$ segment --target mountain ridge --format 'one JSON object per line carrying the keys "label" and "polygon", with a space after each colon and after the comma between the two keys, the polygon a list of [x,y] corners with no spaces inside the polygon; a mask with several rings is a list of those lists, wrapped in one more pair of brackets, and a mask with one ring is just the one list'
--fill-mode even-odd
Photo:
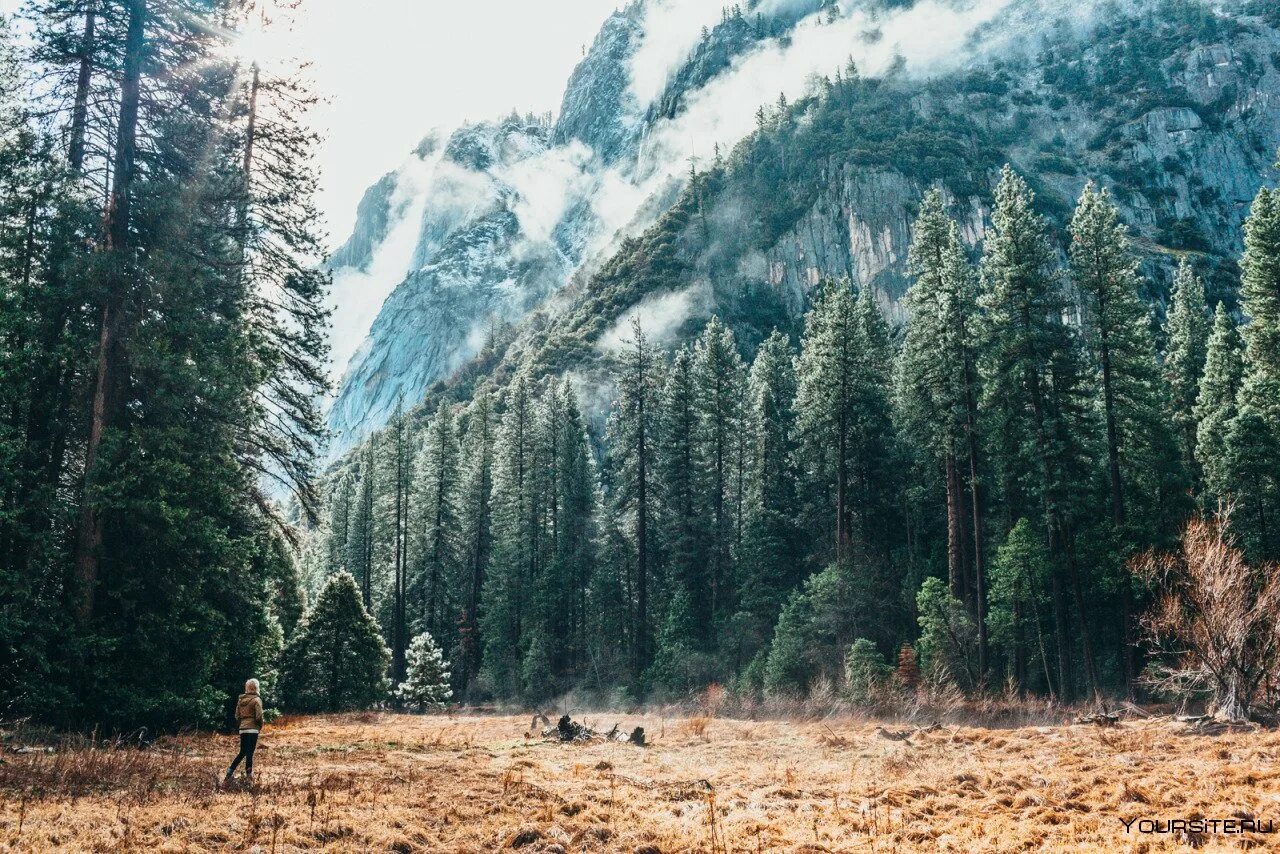
{"label": "mountain ridge", "polygon": [[[1062,25],[1049,28],[1038,51],[979,60],[963,70],[918,80],[899,64],[877,78],[830,77],[813,96],[762,112],[758,129],[731,152],[731,167],[717,157],[648,232],[627,237],[542,295],[556,298],[526,317],[501,341],[473,342],[482,364],[503,350],[503,362],[534,357],[537,343],[559,332],[599,339],[630,307],[653,294],[698,290],[702,315],[715,311],[736,325],[748,349],[770,331],[762,325],[795,326],[811,288],[823,278],[844,277],[875,290],[885,311],[899,319],[905,252],[916,204],[929,185],[945,186],[971,246],[980,243],[995,169],[1009,161],[1033,178],[1046,211],[1060,223],[1087,178],[1096,177],[1116,189],[1124,214],[1136,230],[1159,309],[1173,256],[1196,256],[1219,298],[1233,299],[1231,284],[1245,203],[1272,172],[1270,152],[1279,146],[1280,42],[1273,26],[1250,14],[1201,17],[1198,4],[1151,3],[1084,27]],[[647,111],[647,121],[679,110],[678,80],[715,51],[717,35],[740,40],[747,18],[731,16],[709,31]],[[666,255],[664,281],[638,278],[606,303],[592,302],[654,233],[653,252]],[[573,342],[563,353],[543,359],[549,370],[569,370],[577,353],[589,372],[600,351]],[[1004,13],[1034,23],[1043,3],[1009,3]],[[474,371],[460,378],[423,377],[419,385],[440,391],[466,384]],[[803,129],[819,120],[832,122],[833,147]],[[777,142],[816,146],[811,154],[768,149]],[[631,40],[634,21],[620,13],[609,20]],[[1155,18],[1157,9],[1186,9],[1183,18]],[[1143,39],[1148,56],[1126,55],[1133,40]],[[587,304],[601,316],[575,322]],[[844,86],[849,102],[830,106]],[[613,51],[621,36],[604,40]],[[698,229],[717,237],[699,241]],[[1161,80],[1144,70],[1155,64]]]}

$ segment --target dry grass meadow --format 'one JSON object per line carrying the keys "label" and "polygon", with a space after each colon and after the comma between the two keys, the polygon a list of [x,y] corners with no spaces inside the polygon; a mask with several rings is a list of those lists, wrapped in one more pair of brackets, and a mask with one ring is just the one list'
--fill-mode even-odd
{"label": "dry grass meadow", "polygon": [[797,723],[596,714],[583,717],[597,727],[644,725],[651,743],[645,749],[620,743],[558,744],[528,734],[529,717],[429,717],[371,714],[285,719],[264,733],[255,787],[218,788],[218,776],[234,751],[232,736],[203,735],[166,739],[146,750],[81,747],[16,753],[12,735],[0,764],[0,851],[464,852],[517,849],[524,852],[687,852],[1128,851],[1280,849],[1280,835],[1126,834],[1122,820],[1139,818],[1280,818],[1280,734],[1273,732],[1194,735],[1168,719],[1128,720],[1113,729],[1083,725],[1000,729],[944,727],[896,741],[877,733],[876,725],[847,719]]}

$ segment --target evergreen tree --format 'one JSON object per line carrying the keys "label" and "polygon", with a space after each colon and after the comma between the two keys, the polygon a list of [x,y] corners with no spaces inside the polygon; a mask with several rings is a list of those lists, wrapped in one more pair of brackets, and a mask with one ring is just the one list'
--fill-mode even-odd
{"label": "evergreen tree", "polygon": [[787,338],[775,330],[760,346],[750,372],[744,430],[747,457],[745,531],[740,564],[740,613],[732,632],[742,660],[749,660],[767,643],[768,635],[787,592],[802,580],[803,560],[800,533],[797,529],[795,396],[796,392],[795,356]]}
{"label": "evergreen tree", "polygon": [[[1079,485],[1076,471],[1081,441],[1076,409],[1081,399],[1077,346],[1063,318],[1067,307],[1044,222],[1034,209],[1034,195],[1023,179],[1006,166],[996,193],[996,202],[982,264],[982,304],[985,310],[982,332],[982,409],[992,435],[993,461],[1006,518],[1039,517],[1054,566],[1049,579],[1058,676],[1064,699],[1072,699],[1072,658],[1067,616],[1067,591],[1081,591],[1070,549],[1072,538],[1069,498]],[[1090,681],[1095,685],[1090,634],[1084,626],[1083,594],[1074,596]]]}
{"label": "evergreen tree", "polygon": [[363,601],[366,608],[372,608],[374,568],[378,538],[376,528],[377,472],[375,467],[377,444],[376,437],[370,437],[360,455],[358,498],[351,524],[351,534],[348,540],[348,555],[346,566],[359,581]]}
{"label": "evergreen tree", "polygon": [[676,696],[687,695],[707,682],[699,651],[693,643],[701,634],[698,629],[691,598],[683,586],[677,585],[668,602],[666,615],[656,638],[655,656],[648,675],[650,681],[670,694]]}
{"label": "evergreen tree", "polygon": [[742,404],[745,396],[745,370],[732,332],[713,316],[695,345],[692,369],[697,414],[696,439],[699,457],[704,463],[706,480],[703,495],[707,503],[706,535],[708,565],[709,611],[713,626],[718,626],[734,603],[736,592],[733,588],[734,560],[741,539],[743,483],[740,462],[743,422]]}
{"label": "evergreen tree", "polygon": [[548,491],[551,553],[538,592],[540,610],[543,615],[543,632],[552,651],[550,657],[557,678],[566,678],[580,674],[586,663],[587,592],[596,561],[597,514],[599,509],[596,473],[577,396],[567,378],[548,397],[543,414],[543,443],[548,449],[545,455],[550,482]]}
{"label": "evergreen tree", "polygon": [[365,709],[383,701],[389,692],[386,671],[392,655],[383,641],[378,624],[363,605],[354,578],[347,572],[341,571],[329,577],[311,609],[306,614],[284,649],[281,681],[287,709],[301,712],[332,712]]}
{"label": "evergreen tree", "polygon": [[1237,411],[1237,404],[1244,373],[1244,345],[1235,322],[1223,303],[1219,303],[1215,312],[1213,330],[1208,345],[1204,371],[1201,380],[1194,414],[1196,421],[1196,458],[1203,477],[1206,509],[1213,509],[1214,504],[1229,497],[1231,490],[1231,473],[1227,452],[1228,431]]}
{"label": "evergreen tree", "polygon": [[407,422],[398,404],[395,416],[386,430],[386,440],[382,443],[383,457],[374,464],[380,468],[378,479],[385,487],[376,504],[373,528],[376,539],[390,549],[390,554],[383,553],[377,571],[384,577],[390,572],[390,586],[380,601],[375,599],[376,612],[381,616],[392,653],[391,679],[395,685],[404,680],[407,665],[406,656],[409,639],[407,557],[409,534],[410,493],[412,470],[412,457]]}
{"label": "evergreen tree", "polygon": [[873,642],[865,638],[859,638],[850,646],[845,659],[845,677],[846,691],[851,701],[856,705],[868,705],[875,699],[876,692],[891,671]]}
{"label": "evergreen tree", "polygon": [[904,434],[928,454],[931,479],[941,477],[946,499],[948,577],[953,595],[968,603],[979,630],[978,673],[986,672],[986,634],[983,613],[985,586],[982,547],[981,509],[978,495],[977,404],[981,393],[977,383],[977,287],[955,224],[946,214],[941,193],[933,189],[923,201],[908,259],[908,270],[915,279],[905,298],[910,317],[898,366],[898,382]]}
{"label": "evergreen tree", "polygon": [[947,583],[936,577],[928,577],[922,586],[917,597],[918,620],[921,632],[916,648],[919,654],[921,667],[926,671],[939,669],[965,689],[977,685],[978,674],[972,665],[976,657],[977,632],[975,625],[963,603],[950,593]]}
{"label": "evergreen tree", "polygon": [[[227,28],[238,25],[238,10],[218,8],[185,0],[81,4],[42,0],[30,9],[42,84],[32,106],[38,126],[6,107],[17,86],[2,94],[3,237],[0,450],[10,477],[0,510],[0,562],[24,579],[11,589],[2,578],[8,626],[31,626],[36,617],[59,637],[55,652],[34,632],[0,655],[0,670],[34,674],[61,723],[167,727],[220,721],[223,690],[257,662],[256,638],[286,603],[293,562],[280,560],[276,538],[294,536],[265,494],[264,479],[295,491],[308,518],[316,513],[308,484],[319,425],[314,403],[322,383],[324,275],[310,197],[309,155],[296,113],[271,116],[273,142],[251,151],[248,76],[226,49]],[[265,169],[297,171],[285,192],[270,188]],[[5,678],[4,702],[19,701],[26,688]],[[294,79],[293,103],[305,111],[304,87]],[[51,606],[66,616],[47,620]]]}
{"label": "evergreen tree", "polygon": [[868,333],[881,334],[882,322],[869,295],[859,304],[847,285],[828,283],[821,288],[806,318],[798,368],[797,419],[803,469],[806,530],[832,532],[830,550],[818,552],[843,559],[853,552],[855,544],[865,547],[870,540],[867,519],[889,515],[877,487],[884,481],[871,473],[891,469],[889,410],[887,392],[887,332],[883,341],[870,340]]}
{"label": "evergreen tree", "polygon": [[[1132,693],[1136,671],[1133,602],[1127,562],[1140,549],[1152,546],[1161,528],[1173,522],[1169,496],[1180,491],[1169,484],[1181,482],[1174,439],[1167,426],[1168,407],[1163,394],[1147,312],[1139,298],[1138,264],[1130,249],[1127,231],[1105,189],[1098,193],[1091,183],[1085,189],[1071,224],[1071,272],[1084,309],[1084,330],[1095,370],[1105,433],[1110,519],[1117,554],[1110,570],[1119,591],[1124,628],[1120,651],[1127,692]],[[1134,502],[1134,495],[1144,496],[1144,502]]]}
{"label": "evergreen tree", "polygon": [[494,445],[492,504],[493,508],[493,555],[482,593],[484,604],[480,625],[484,644],[484,669],[491,687],[504,696],[514,695],[520,683],[521,640],[525,622],[531,615],[526,612],[526,606],[539,572],[540,506],[537,492],[535,412],[536,408],[531,379],[526,372],[520,372],[513,381],[505,396],[505,409]]}
{"label": "evergreen tree", "polygon": [[1046,688],[1051,696],[1055,693],[1050,674],[1050,663],[1046,653],[1046,642],[1041,614],[1046,601],[1045,589],[1052,564],[1043,539],[1029,520],[1022,518],[1016,523],[999,549],[992,564],[988,597],[990,632],[993,644],[1004,650],[1010,678],[1022,697],[1031,678],[1030,665],[1033,656],[1038,657],[1042,666]]}
{"label": "evergreen tree", "polygon": [[618,391],[608,427],[616,513],[629,522],[629,537],[635,557],[631,583],[627,585],[631,592],[631,646],[633,673],[642,675],[650,661],[651,618],[649,605],[652,570],[650,521],[653,511],[651,495],[654,475],[654,451],[657,393],[661,386],[655,355],[637,317],[632,320],[632,337],[622,358],[615,379]]}
{"label": "evergreen tree", "polygon": [[1245,343],[1244,376],[1238,399],[1238,409],[1227,434],[1226,451],[1231,490],[1238,504],[1232,522],[1247,555],[1254,560],[1274,560],[1280,557],[1280,193],[1263,187],[1255,201],[1245,227],[1245,251],[1242,261],[1241,307],[1250,321],[1242,328]]}
{"label": "evergreen tree", "polygon": [[466,427],[463,433],[459,506],[460,559],[462,576],[460,597],[464,602],[459,628],[459,653],[454,660],[463,666],[455,676],[461,685],[468,686],[479,673],[483,646],[480,631],[481,599],[491,556],[493,438],[496,422],[491,395],[484,388],[475,395],[465,414]]}
{"label": "evergreen tree", "polygon": [[409,538],[410,596],[416,600],[416,624],[434,638],[449,638],[455,628],[451,618],[456,613],[457,593],[461,586],[458,497],[459,454],[452,412],[447,404],[442,403],[428,427],[414,466],[413,496]]}
{"label": "evergreen tree", "polygon": [[347,568],[350,557],[349,550],[352,537],[352,525],[355,514],[357,480],[350,471],[342,473],[332,488],[329,501],[329,508],[324,529],[326,533],[326,574]]}
{"label": "evergreen tree", "polygon": [[399,702],[422,710],[443,708],[452,697],[449,666],[441,650],[429,632],[422,632],[414,637],[408,651],[407,679],[396,688],[396,696]]}
{"label": "evergreen tree", "polygon": [[1211,327],[1206,305],[1204,283],[1194,272],[1189,262],[1184,258],[1180,264],[1174,279],[1171,302],[1166,325],[1167,346],[1164,363],[1165,377],[1171,392],[1172,419],[1182,446],[1183,468],[1199,482],[1200,472],[1196,460],[1197,432],[1198,419],[1195,413],[1201,378],[1205,370]]}
{"label": "evergreen tree", "polygon": [[705,641],[710,631],[712,614],[706,517],[704,448],[699,439],[700,409],[694,371],[694,356],[689,346],[682,346],[675,354],[665,376],[659,395],[659,412],[655,426],[654,482],[655,490],[655,520],[662,551],[662,562],[667,583],[673,590],[683,591],[693,618],[688,624],[695,634],[680,641],[685,647]]}

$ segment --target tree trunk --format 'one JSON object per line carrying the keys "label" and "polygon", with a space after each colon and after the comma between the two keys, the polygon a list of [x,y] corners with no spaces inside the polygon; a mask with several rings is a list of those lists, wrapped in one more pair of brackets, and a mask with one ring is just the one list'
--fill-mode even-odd
{"label": "tree trunk", "polygon": [[[1107,435],[1109,488],[1112,522],[1117,535],[1122,535],[1126,521],[1126,513],[1119,456],[1119,442],[1110,353],[1107,330],[1103,327],[1100,331],[1101,341],[1101,362]],[[1135,672],[1132,591],[1127,576],[1121,576],[1121,599],[1123,626],[1120,655],[1123,666],[1126,697],[1133,699]]]}
{"label": "tree trunk", "polygon": [[74,569],[75,585],[73,611],[78,621],[84,623],[92,620],[98,580],[100,553],[103,537],[103,518],[94,493],[99,473],[99,454],[104,433],[112,426],[119,403],[119,387],[125,367],[123,316],[133,261],[129,256],[130,244],[132,187],[134,178],[143,57],[145,48],[146,0],[127,0],[128,18],[121,82],[114,177],[107,213],[107,248],[116,255],[102,308],[96,371],[89,434],[86,450],[83,494],[77,529]]}
{"label": "tree trunk", "polygon": [[637,607],[635,623],[635,648],[636,674],[641,673],[648,664],[647,633],[648,586],[647,582],[648,570],[647,443],[645,415],[645,374],[644,355],[642,350],[639,359],[639,371],[640,389],[637,410],[638,423],[637,452],[637,521],[636,525],[637,547]]}
{"label": "tree trunk", "polygon": [[984,681],[987,677],[989,651],[987,629],[985,621],[987,606],[982,522],[980,502],[980,487],[978,475],[977,421],[972,364],[966,359],[965,370],[965,396],[966,412],[965,429],[968,448],[968,471],[973,548],[973,574],[976,590],[978,638],[978,658],[980,679]]}
{"label": "tree trunk", "polygon": [[72,172],[77,175],[81,174],[85,157],[88,116],[88,107],[93,71],[93,57],[96,46],[96,25],[97,11],[95,5],[90,5],[86,12],[80,50],[79,63],[69,136],[68,162]]}
{"label": "tree trunk", "polygon": [[947,526],[947,557],[949,586],[953,597],[965,603],[970,599],[963,563],[963,512],[960,505],[959,484],[954,454],[947,452],[945,459],[945,491]]}

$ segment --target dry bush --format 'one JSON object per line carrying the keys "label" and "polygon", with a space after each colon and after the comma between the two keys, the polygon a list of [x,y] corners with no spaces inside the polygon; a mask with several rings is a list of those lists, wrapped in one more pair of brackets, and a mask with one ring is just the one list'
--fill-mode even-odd
{"label": "dry bush", "polygon": [[711,722],[711,718],[704,716],[695,716],[687,719],[680,727],[681,731],[696,737],[706,739],[706,733]]}
{"label": "dry bush", "polygon": [[1178,551],[1167,554],[1148,554],[1134,562],[1134,571],[1156,589],[1156,601],[1142,622],[1158,660],[1149,670],[1148,680],[1159,691],[1185,698],[1200,693],[1210,695],[1210,713],[1219,720],[1234,721],[1273,715],[1280,697],[1274,675],[1280,671],[1280,565],[1249,565],[1229,529],[1231,508],[1227,507],[1211,518],[1198,518],[1186,525]]}
{"label": "dry bush", "polygon": [[699,706],[703,709],[706,716],[715,717],[722,713],[728,700],[729,692],[720,683],[711,683],[702,691]]}

